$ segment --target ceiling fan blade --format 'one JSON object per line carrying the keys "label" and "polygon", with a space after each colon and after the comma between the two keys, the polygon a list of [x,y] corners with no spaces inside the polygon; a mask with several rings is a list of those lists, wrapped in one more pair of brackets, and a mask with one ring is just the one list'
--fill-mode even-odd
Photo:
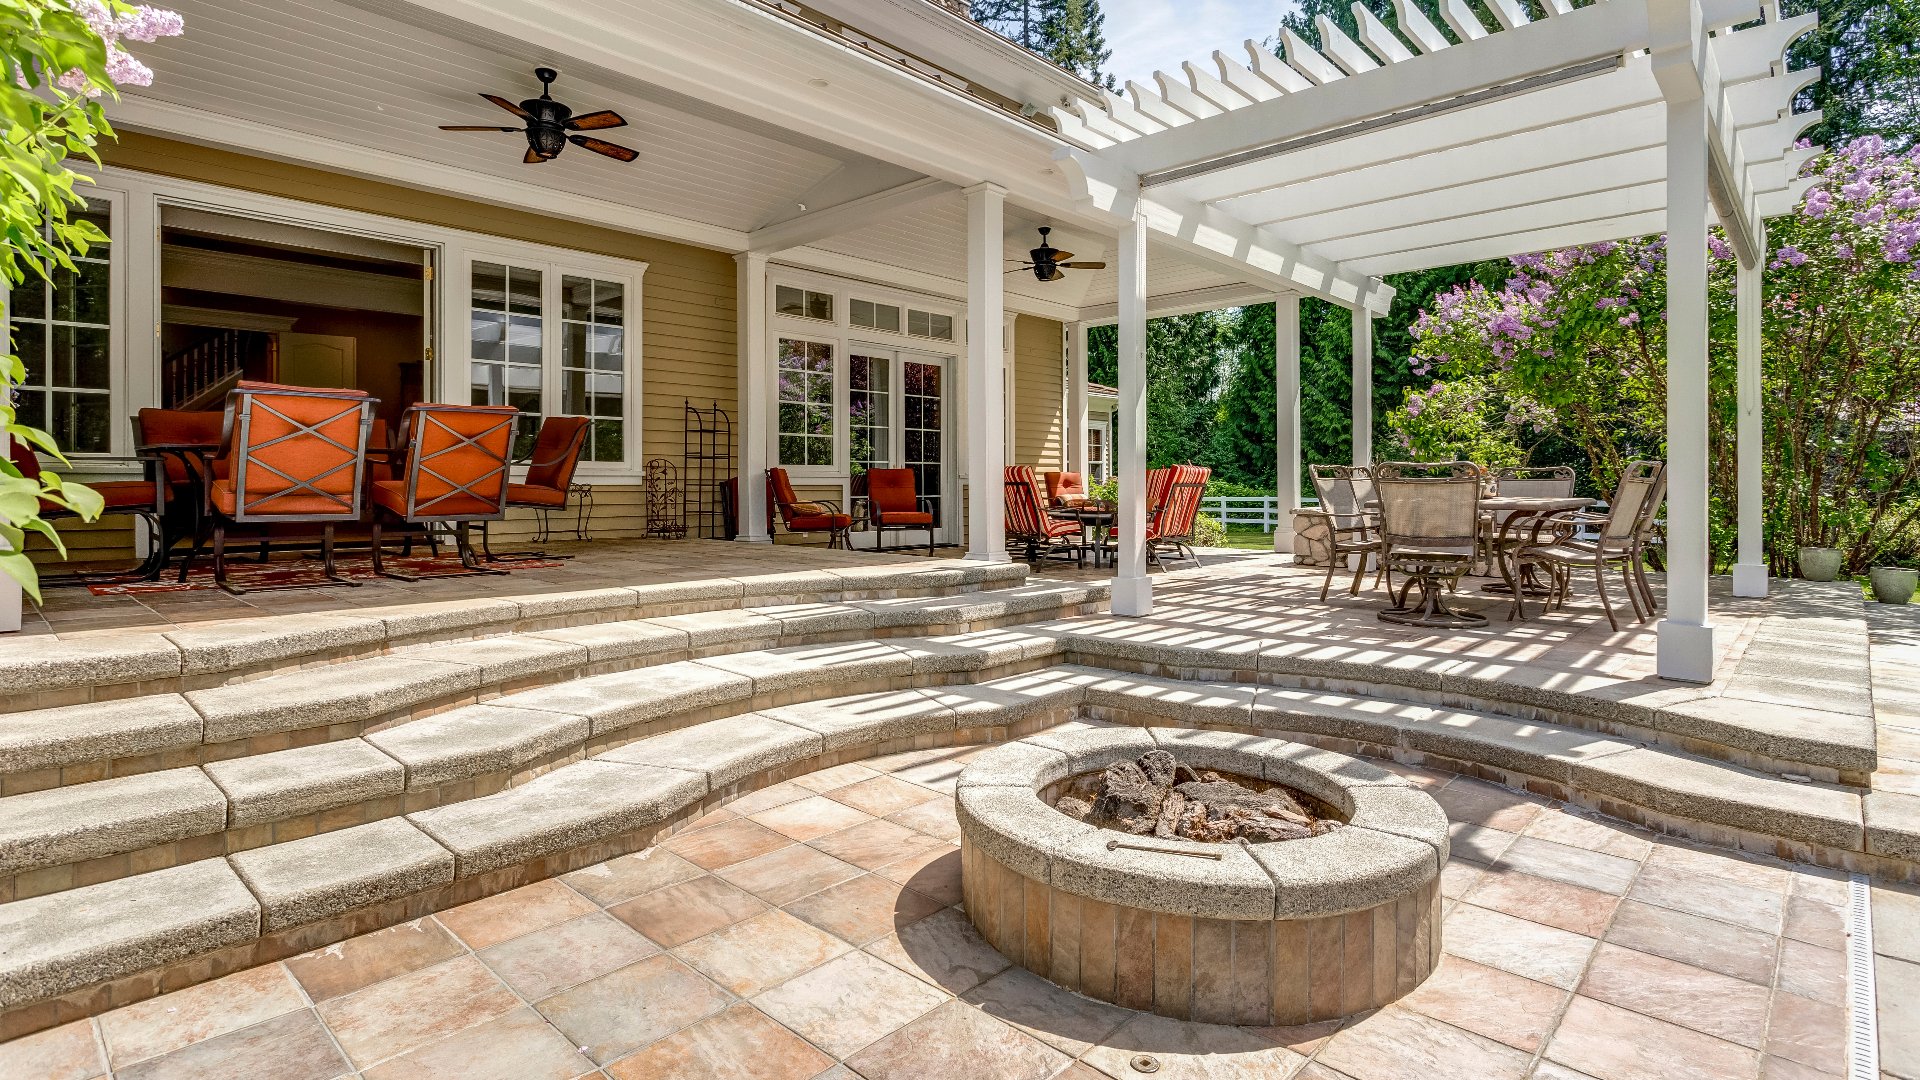
{"label": "ceiling fan blade", "polygon": [[1108,265],[1104,262],[1068,262],[1055,265],[1066,268],[1094,270],[1105,269]]}
{"label": "ceiling fan blade", "polygon": [[1050,268],[1050,273],[1042,280],[1051,281],[1062,280],[1065,276],[1057,266]]}
{"label": "ceiling fan blade", "polygon": [[523,159],[523,163],[542,163],[550,159],[540,155],[539,153],[530,147]]}
{"label": "ceiling fan blade", "polygon": [[495,95],[482,93],[479,96],[505,110],[523,119],[531,120],[535,118],[518,105],[503,98]]}
{"label": "ceiling fan blade", "polygon": [[1005,271],[1006,274],[1012,274],[1028,272],[1033,269],[1032,264],[1021,266]]}
{"label": "ceiling fan blade", "polygon": [[1056,249],[1050,253],[1050,260],[1056,264],[1061,264],[1073,258],[1073,253]]}
{"label": "ceiling fan blade", "polygon": [[441,125],[438,129],[449,131],[476,131],[499,132],[515,132],[523,130],[518,128],[477,125]]}
{"label": "ceiling fan blade", "polygon": [[627,122],[616,112],[609,109],[572,117],[564,125],[571,130],[599,130],[625,126]]}
{"label": "ceiling fan blade", "polygon": [[631,162],[637,159],[638,152],[622,146],[586,136],[570,135],[569,141],[591,151],[625,162]]}

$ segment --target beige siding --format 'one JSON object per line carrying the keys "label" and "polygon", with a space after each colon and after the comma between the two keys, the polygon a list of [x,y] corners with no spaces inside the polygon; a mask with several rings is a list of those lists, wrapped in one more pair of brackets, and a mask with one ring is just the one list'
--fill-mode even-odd
{"label": "beige siding", "polygon": [[1014,374],[1014,464],[1032,464],[1037,470],[1064,469],[1063,412],[1063,326],[1057,321],[1023,315],[1016,319],[1012,362]]}

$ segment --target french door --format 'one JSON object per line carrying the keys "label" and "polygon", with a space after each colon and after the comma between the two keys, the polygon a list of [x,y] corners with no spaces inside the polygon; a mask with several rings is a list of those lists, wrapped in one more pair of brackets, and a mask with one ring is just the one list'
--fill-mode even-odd
{"label": "french door", "polygon": [[939,537],[952,539],[947,507],[951,469],[948,433],[949,366],[946,357],[855,344],[849,348],[848,410],[849,470],[856,477],[871,468],[907,468],[915,472],[917,492],[929,501]]}

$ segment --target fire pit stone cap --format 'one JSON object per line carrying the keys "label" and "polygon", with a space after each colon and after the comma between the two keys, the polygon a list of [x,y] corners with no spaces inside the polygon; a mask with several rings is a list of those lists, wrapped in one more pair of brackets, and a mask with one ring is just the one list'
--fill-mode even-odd
{"label": "fire pit stone cap", "polygon": [[1012,786],[972,786],[958,790],[954,809],[964,835],[981,851],[1021,875],[1036,881],[1051,881],[1053,863],[1092,828],[1044,804],[1031,788]]}
{"label": "fire pit stone cap", "polygon": [[[1057,889],[1120,906],[1210,919],[1272,921],[1275,910],[1274,880],[1241,843],[1200,843],[1183,839],[1131,836],[1074,822],[1081,827],[1077,836],[1052,862],[1050,884]],[[1124,846],[1108,849],[1111,840],[1165,850],[1150,851]],[[1168,854],[1166,850],[1190,851],[1219,859]]]}
{"label": "fire pit stone cap", "polygon": [[1334,832],[1297,841],[1252,845],[1247,849],[1275,884],[1275,919],[1316,918],[1370,909],[1409,894],[1432,879],[1440,871],[1436,850],[1428,843],[1367,828],[1349,826]]}

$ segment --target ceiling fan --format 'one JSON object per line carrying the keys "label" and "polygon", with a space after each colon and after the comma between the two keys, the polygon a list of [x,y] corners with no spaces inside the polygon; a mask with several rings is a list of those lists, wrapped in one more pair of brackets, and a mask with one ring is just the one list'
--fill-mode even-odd
{"label": "ceiling fan", "polygon": [[559,74],[553,68],[539,67],[533,72],[543,85],[542,95],[515,104],[503,97],[482,93],[481,97],[526,121],[525,128],[477,125],[442,125],[441,130],[454,131],[525,132],[528,147],[523,163],[541,163],[556,158],[568,142],[622,162],[633,162],[638,156],[638,151],[575,132],[598,130],[626,126],[626,121],[616,112],[603,110],[575,116],[569,107],[551,98],[549,89]]}
{"label": "ceiling fan", "polygon": [[1084,269],[1091,270],[1104,269],[1107,265],[1104,261],[1084,262],[1067,261],[1073,259],[1073,254],[1052,247],[1048,239],[1051,227],[1040,227],[1041,245],[1028,253],[1031,260],[1006,273],[1016,273],[1031,269],[1038,280],[1044,282],[1060,280],[1064,277],[1062,269]]}

